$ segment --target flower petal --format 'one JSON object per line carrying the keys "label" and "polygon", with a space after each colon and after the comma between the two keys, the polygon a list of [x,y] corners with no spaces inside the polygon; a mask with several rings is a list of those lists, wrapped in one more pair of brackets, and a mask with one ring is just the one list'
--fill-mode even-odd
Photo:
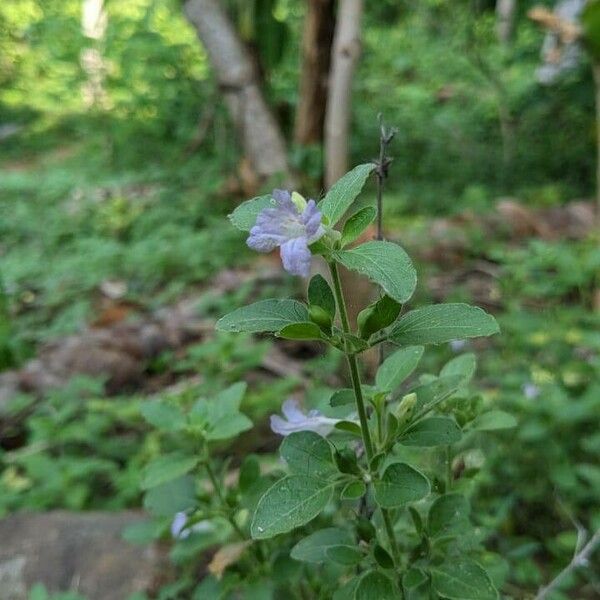
{"label": "flower petal", "polygon": [[298,237],[285,242],[281,247],[281,257],[284,269],[291,274],[306,277],[310,276],[310,268],[312,256],[308,246],[306,237]]}

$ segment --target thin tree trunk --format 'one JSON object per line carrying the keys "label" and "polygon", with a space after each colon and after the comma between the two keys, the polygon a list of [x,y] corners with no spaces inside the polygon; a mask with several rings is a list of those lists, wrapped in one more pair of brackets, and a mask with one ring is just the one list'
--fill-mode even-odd
{"label": "thin tree trunk", "polygon": [[244,153],[259,179],[263,181],[277,175],[281,175],[285,182],[291,182],[292,178],[287,159],[285,141],[277,123],[268,106],[261,89],[259,76],[253,62],[219,0],[187,0],[184,4],[184,10],[187,17],[196,29],[200,40],[205,48],[237,130]]}
{"label": "thin tree trunk", "polygon": [[82,4],[81,21],[82,33],[90,42],[90,46],[82,49],[80,55],[80,63],[86,75],[86,80],[83,84],[82,89],[84,104],[90,108],[94,107],[103,108],[107,106],[108,101],[104,85],[106,66],[102,51],[102,43],[104,39],[107,26],[107,15],[104,4],[104,0],[83,0]]}
{"label": "thin tree trunk", "polygon": [[360,27],[363,10],[363,0],[340,0],[333,46],[331,75],[330,79],[325,122],[325,180],[327,189],[348,170],[349,129],[350,125],[352,80],[356,64],[361,51],[360,36]]}
{"label": "thin tree trunk", "polygon": [[496,28],[498,39],[502,44],[507,45],[512,38],[514,27],[517,0],[496,0]]}
{"label": "thin tree trunk", "polygon": [[302,55],[301,78],[299,89],[299,101],[296,116],[294,138],[299,145],[319,144],[323,142],[328,82],[335,22],[335,0],[308,0],[307,13],[305,19],[302,44]]}

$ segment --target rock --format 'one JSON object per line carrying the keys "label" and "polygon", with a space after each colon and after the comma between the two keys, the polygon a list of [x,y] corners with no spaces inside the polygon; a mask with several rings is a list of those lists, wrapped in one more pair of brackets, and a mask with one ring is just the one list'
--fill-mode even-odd
{"label": "rock", "polygon": [[158,545],[142,546],[130,544],[122,539],[122,532],[126,526],[142,521],[146,518],[141,512],[127,511],[115,513],[99,512],[76,513],[64,511],[54,511],[40,514],[16,514],[0,520],[0,599],[5,600],[27,600],[27,592],[35,583],[41,583],[51,592],[74,591],[91,600],[125,600],[135,592],[152,593],[168,578],[169,564],[165,553]]}

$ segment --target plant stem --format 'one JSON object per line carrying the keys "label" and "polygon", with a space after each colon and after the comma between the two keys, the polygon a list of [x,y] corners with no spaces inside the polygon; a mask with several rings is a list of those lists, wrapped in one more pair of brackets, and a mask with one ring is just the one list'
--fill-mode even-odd
{"label": "plant stem", "polygon": [[[362,392],[357,360],[355,354],[347,351],[347,347],[345,343],[345,353],[348,364],[354,392],[356,404],[360,422],[362,436],[366,454],[369,464],[374,455],[373,446],[369,429],[367,416],[364,399]],[[350,334],[350,329],[346,306],[337,264],[332,261],[329,265],[334,286],[334,290],[339,311],[343,330],[345,334]]]}
{"label": "plant stem", "polygon": [[446,488],[445,492],[447,493],[451,491],[453,476],[452,469],[452,465],[451,446],[447,444],[445,451],[446,475]]}
{"label": "plant stem", "polygon": [[[371,471],[371,460],[374,455],[373,446],[370,433],[358,366],[356,355],[346,350],[345,352],[350,372],[361,429],[362,437],[368,464],[369,471]],[[329,265],[334,286],[334,291],[344,333],[350,334],[350,329],[345,301],[337,266],[336,262],[331,262]],[[380,507],[387,535],[392,552],[395,565],[399,567],[400,561],[400,554],[398,545],[396,540],[390,515],[386,509]]]}

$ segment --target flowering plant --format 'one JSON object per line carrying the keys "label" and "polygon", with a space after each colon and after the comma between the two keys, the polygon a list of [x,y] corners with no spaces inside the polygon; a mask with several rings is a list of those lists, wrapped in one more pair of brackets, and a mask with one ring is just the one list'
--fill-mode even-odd
{"label": "flowering plant", "polygon": [[[262,474],[255,456],[242,461],[237,482],[224,485],[224,470],[211,466],[211,443],[232,437],[252,426],[239,409],[245,386],[239,383],[209,400],[198,401],[188,415],[177,414],[176,427],[199,440],[200,454],[192,457],[162,457],[146,471],[147,505],[178,513],[174,525],[178,537],[186,536],[206,520],[218,518],[227,523],[210,541],[224,544],[212,561],[214,577],[205,579],[198,589],[202,598],[278,598],[287,593],[299,598],[428,600],[436,597],[459,600],[492,600],[499,597],[493,579],[481,565],[492,560],[470,518],[468,464],[476,431],[499,429],[513,425],[510,416],[498,411],[482,412],[482,400],[469,387],[475,368],[474,354],[461,354],[445,365],[439,375],[413,376],[427,346],[498,333],[496,319],[479,308],[463,304],[438,304],[403,310],[416,289],[416,271],[406,252],[397,244],[377,239],[353,245],[378,214],[372,205],[358,210],[336,228],[357,197],[376,165],[366,164],[356,167],[335,184],[320,203],[280,190],[241,204],[230,217],[234,226],[249,233],[248,246],[265,253],[279,247],[284,268],[293,274],[308,277],[313,256],[321,256],[329,270],[330,280],[316,274],[309,280],[307,303],[292,299],[267,299],[237,309],[218,320],[218,331],[270,334],[286,339],[318,341],[330,345],[345,356],[351,387],[335,391],[329,401],[344,416],[334,419],[315,411],[304,413],[295,399],[283,403],[282,414],[271,417],[272,430],[284,437],[279,451],[286,471]],[[351,328],[339,272],[341,267],[368,277],[380,290],[378,299],[359,313],[355,330]],[[359,359],[363,351],[384,345],[390,349],[369,386],[362,381]],[[197,492],[189,472],[199,467],[209,476],[211,492]],[[166,412],[154,406],[145,416],[164,427]],[[167,503],[165,496],[182,501]]]}

